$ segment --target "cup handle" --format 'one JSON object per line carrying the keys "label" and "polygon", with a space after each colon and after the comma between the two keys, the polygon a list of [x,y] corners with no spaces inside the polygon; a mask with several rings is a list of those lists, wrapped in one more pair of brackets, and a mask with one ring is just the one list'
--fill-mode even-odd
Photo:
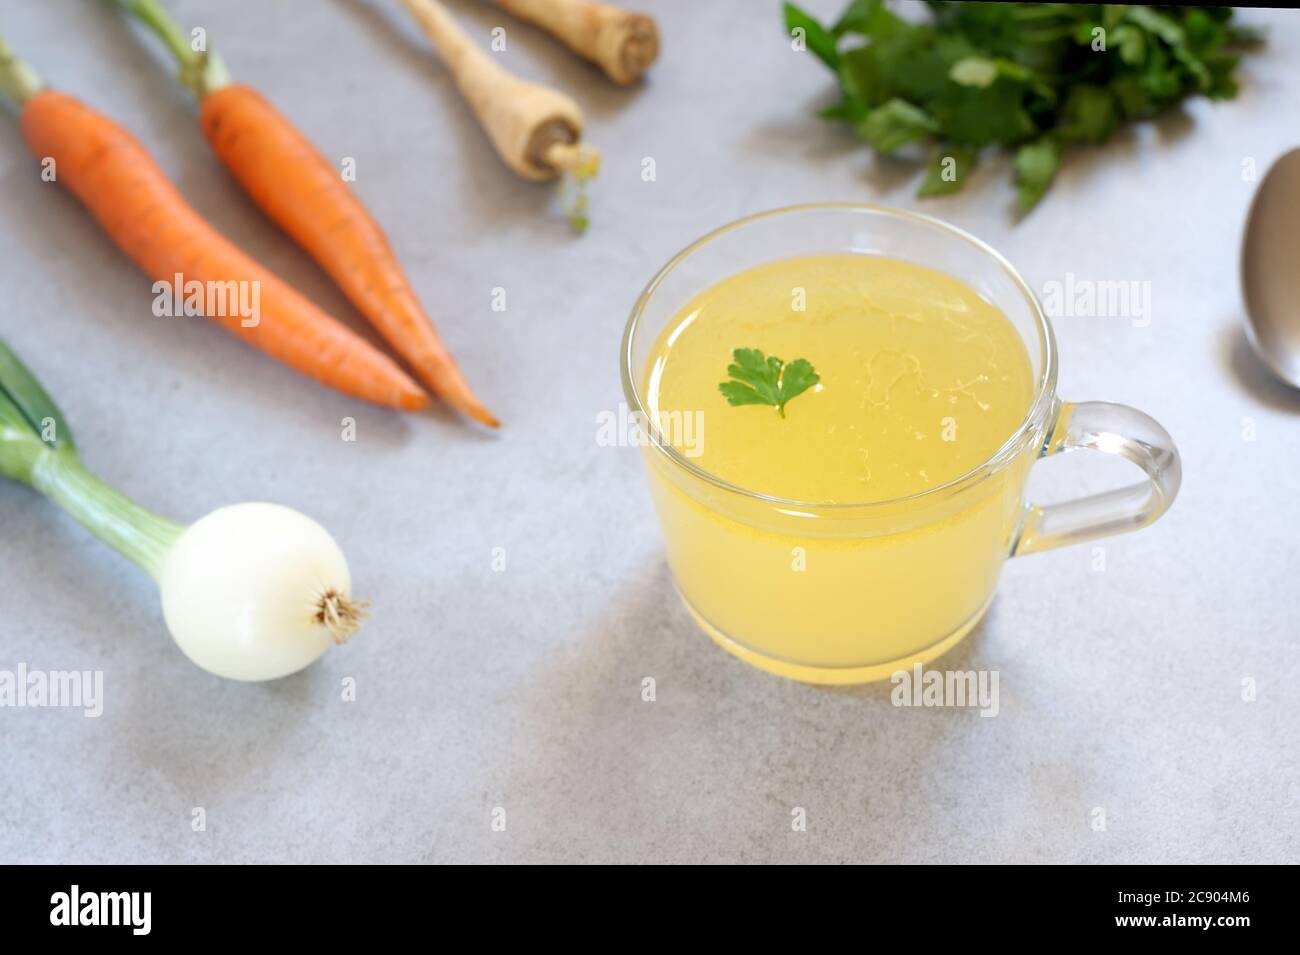
{"label": "cup handle", "polygon": [[1039,457],[1081,449],[1088,449],[1125,458],[1143,468],[1148,480],[1125,487],[1047,506],[1028,504],[1010,555],[1016,556],[1136,530],[1156,521],[1171,505],[1181,484],[1181,460],[1173,441],[1164,428],[1148,415],[1125,405],[1098,401],[1073,403],[1057,400],[1055,421]]}

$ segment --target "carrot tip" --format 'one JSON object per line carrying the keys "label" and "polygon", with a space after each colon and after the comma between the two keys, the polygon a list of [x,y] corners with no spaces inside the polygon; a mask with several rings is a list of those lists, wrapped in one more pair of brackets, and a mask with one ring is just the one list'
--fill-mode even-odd
{"label": "carrot tip", "polygon": [[458,392],[449,395],[445,394],[440,396],[446,404],[467,418],[492,429],[499,429],[500,421],[472,395]]}
{"label": "carrot tip", "polygon": [[435,368],[417,366],[430,391],[438,397],[448,406],[468,418],[491,429],[499,429],[500,422],[481,402],[468,386],[453,362],[448,361],[446,365]]}
{"label": "carrot tip", "polygon": [[480,406],[470,408],[464,408],[458,409],[469,418],[491,429],[499,429],[500,425],[500,421],[492,414],[487,409]]}

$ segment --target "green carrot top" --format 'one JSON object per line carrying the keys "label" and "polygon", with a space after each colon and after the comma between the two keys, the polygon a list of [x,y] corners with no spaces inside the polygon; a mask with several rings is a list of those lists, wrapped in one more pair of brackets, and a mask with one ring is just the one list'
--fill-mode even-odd
{"label": "green carrot top", "polygon": [[206,35],[197,33],[192,37],[187,37],[180,27],[156,0],[110,0],[143,24],[162,40],[179,65],[179,79],[200,98],[230,83],[230,75],[221,57],[206,47]]}

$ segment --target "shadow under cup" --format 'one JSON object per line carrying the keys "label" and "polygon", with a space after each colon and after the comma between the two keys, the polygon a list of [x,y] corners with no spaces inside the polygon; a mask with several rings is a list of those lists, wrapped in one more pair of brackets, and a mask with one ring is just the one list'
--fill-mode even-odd
{"label": "shadow under cup", "polygon": [[[645,460],[673,577],[687,607],[712,639],[742,659],[773,673],[815,683],[855,683],[879,680],[945,653],[975,626],[992,599],[1001,565],[1007,557],[1130,530],[1154,521],[1171,504],[1180,480],[1179,458],[1170,438],[1156,422],[1131,408],[1100,402],[1069,404],[1056,398],[1056,346],[1048,320],[1027,284],[998,253],[960,230],[924,215],[860,205],[816,205],[781,209],[739,221],[707,235],[678,254],[653,278],[633,308],[622,343],[622,376],[628,405],[648,430]],[[1022,337],[1037,387],[1022,423],[989,460],[944,485],[892,500],[854,505],[788,501],[731,485],[695,465],[649,422],[643,393],[651,353],[662,330],[692,298],[723,279],[758,265],[792,257],[839,253],[885,256],[927,266],[961,280],[1002,311]],[[1148,472],[1146,482],[1042,508],[1023,503],[1027,471],[1038,456],[1087,447],[1128,458]]]}

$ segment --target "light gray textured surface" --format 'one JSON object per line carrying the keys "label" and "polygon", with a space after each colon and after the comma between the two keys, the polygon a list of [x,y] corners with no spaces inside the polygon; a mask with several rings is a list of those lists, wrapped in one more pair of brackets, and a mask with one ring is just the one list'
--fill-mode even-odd
{"label": "light gray textured surface", "polygon": [[[189,521],[226,502],[274,499],[316,516],[341,542],[374,613],[364,633],[302,674],[268,686],[228,683],[197,670],[171,644],[150,581],[24,487],[0,485],[0,668],[102,669],[106,700],[101,719],[57,709],[0,709],[0,861],[1300,861],[1297,636],[1300,397],[1270,383],[1243,350],[1235,254],[1251,190],[1242,163],[1264,167],[1299,138],[1300,12],[1246,12],[1245,20],[1271,25],[1270,47],[1249,62],[1238,102],[1205,104],[1070,161],[1041,209],[1016,226],[1006,161],[989,160],[963,196],[925,203],[912,198],[917,175],[904,165],[875,166],[854,138],[811,117],[829,93],[826,71],[787,48],[775,2],[658,2],[665,51],[645,89],[617,91],[537,31],[507,21],[509,66],[574,92],[606,157],[587,237],[573,238],[556,216],[552,191],[516,180],[498,161],[396,0],[177,2],[168,4],[184,23],[205,25],[236,76],[261,88],[331,157],[356,157],[359,193],[388,230],[420,292],[476,387],[506,424],[497,440],[438,416],[402,417],[325,391],[210,326],[152,318],[149,285],[58,186],[42,183],[11,116],[0,117],[0,329],[60,399],[93,470],[157,511]],[[888,686],[825,690],[765,676],[714,648],[677,604],[635,450],[596,446],[596,414],[620,403],[615,349],[639,287],[679,247],[720,223],[769,207],[814,200],[866,200],[930,210],[989,240],[1037,286],[1065,276],[1150,281],[1153,321],[1060,319],[1063,396],[1127,401],[1157,416],[1177,438],[1186,465],[1182,498],[1158,526],[1105,543],[1104,573],[1087,546],[1010,562],[988,622],[944,663],[1001,671],[1001,713],[891,707]],[[247,201],[211,154],[167,65],[100,2],[6,0],[0,31],[53,82],[128,125],[216,226],[350,324],[361,321],[320,272]],[[1129,474],[1072,458],[1042,465],[1034,485],[1057,495]],[[503,20],[489,8],[458,2],[455,15],[481,34]],[[357,418],[357,443],[340,441],[342,417]],[[657,702],[641,702],[642,677],[656,678]],[[357,702],[339,700],[343,678],[356,678]],[[808,832],[791,831],[795,806],[807,808]],[[641,181],[644,156],[657,160],[657,182]],[[491,311],[493,287],[507,290],[507,311]],[[191,831],[192,808],[206,809],[207,831]],[[491,831],[493,808],[506,809],[507,831]],[[1242,702],[1242,679],[1256,680],[1258,700]]]}

